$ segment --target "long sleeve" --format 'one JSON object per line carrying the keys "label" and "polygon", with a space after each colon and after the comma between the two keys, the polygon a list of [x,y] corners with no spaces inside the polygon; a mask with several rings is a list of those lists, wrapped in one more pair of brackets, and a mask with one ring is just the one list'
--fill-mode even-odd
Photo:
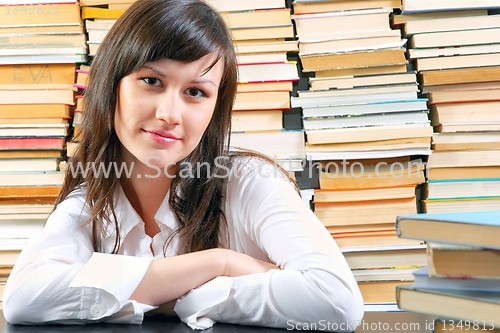
{"label": "long sleeve", "polygon": [[[192,321],[207,318],[222,322],[285,328],[291,329],[314,325],[318,329],[336,331],[352,331],[363,316],[363,301],[357,284],[340,250],[328,232],[307,206],[302,201],[291,184],[284,177],[277,176],[271,165],[252,164],[244,166],[238,170],[240,177],[230,178],[227,195],[227,215],[232,248],[263,260],[268,260],[277,264],[282,270],[272,270],[264,274],[249,275],[231,279],[225,278],[226,289],[219,283],[219,296],[223,294],[223,301],[199,311],[200,318],[189,317]],[[194,304],[194,299],[205,299],[213,286],[208,283],[187,294],[184,298],[179,300],[175,310],[187,316],[186,304]],[[255,173],[255,167],[261,170]]]}
{"label": "long sleeve", "polygon": [[84,206],[84,194],[76,192],[59,205],[50,216],[42,233],[31,240],[21,254],[7,282],[4,294],[4,316],[11,324],[31,324],[50,323],[77,324],[100,321],[134,323],[142,323],[143,313],[153,307],[128,300],[144,275],[152,259],[120,255],[93,253],[91,230],[89,226],[81,227],[89,216]]}

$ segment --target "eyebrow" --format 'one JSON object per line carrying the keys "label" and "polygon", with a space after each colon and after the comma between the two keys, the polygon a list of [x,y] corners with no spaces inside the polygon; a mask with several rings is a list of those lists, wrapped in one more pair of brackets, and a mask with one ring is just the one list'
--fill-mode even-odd
{"label": "eyebrow", "polygon": [[206,79],[204,80],[196,80],[192,81],[192,83],[196,83],[196,84],[200,83],[204,84],[202,83],[209,83],[215,86],[216,87],[218,87],[218,85],[214,82],[212,80]]}
{"label": "eyebrow", "polygon": [[[218,85],[214,82],[212,80],[206,79],[199,79],[191,81],[191,83],[199,84],[208,83],[213,85],[216,87],[218,87]],[[143,68],[146,68],[153,71],[154,72],[158,75],[162,77],[166,77],[166,74],[163,73],[152,67],[148,65],[144,65]],[[203,76],[205,74],[204,72]]]}
{"label": "eyebrow", "polygon": [[166,75],[160,71],[159,71],[153,67],[152,67],[148,65],[144,65],[143,68],[146,68],[153,71],[154,72],[158,75],[162,77],[166,77]]}

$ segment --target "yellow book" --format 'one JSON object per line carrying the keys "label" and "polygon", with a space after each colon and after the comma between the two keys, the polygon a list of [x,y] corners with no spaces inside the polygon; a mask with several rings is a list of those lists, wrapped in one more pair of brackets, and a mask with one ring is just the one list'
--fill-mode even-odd
{"label": "yellow book", "polygon": [[123,9],[109,9],[93,7],[82,7],[82,19],[92,19],[96,18],[105,19],[117,19],[126,11]]}

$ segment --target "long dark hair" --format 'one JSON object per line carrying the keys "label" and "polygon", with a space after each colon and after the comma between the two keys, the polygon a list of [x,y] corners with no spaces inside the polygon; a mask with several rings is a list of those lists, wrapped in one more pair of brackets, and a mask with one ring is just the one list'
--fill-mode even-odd
{"label": "long dark hair", "polygon": [[[218,53],[217,60],[223,61],[224,68],[213,116],[199,144],[194,151],[183,160],[191,165],[209,165],[211,175],[224,174],[225,170],[215,162],[217,156],[228,155],[231,112],[237,85],[237,69],[234,48],[229,31],[219,13],[200,0],[138,0],[117,21],[106,36],[92,62],[88,86],[85,92],[84,105],[85,116],[81,126],[81,141],[70,163],[85,166],[87,162],[108,165],[121,159],[119,140],[114,130],[114,121],[118,83],[124,77],[138,70],[147,62],[152,62],[165,58],[186,62],[192,62],[214,51]],[[222,207],[224,201],[225,181],[221,178],[204,176],[202,171],[200,177],[187,178],[177,177],[173,179],[170,188],[169,203],[180,224],[176,233],[183,242],[185,252],[189,252],[218,247],[225,243],[219,233],[227,223]],[[101,251],[101,241],[113,228],[116,232],[113,254],[119,250],[119,225],[115,212],[115,194],[120,181],[114,169],[108,178],[96,176],[91,168],[86,174],[79,173],[75,175],[73,168],[68,168],[62,190],[56,201],[56,205],[65,199],[75,188],[84,185],[86,189],[86,201],[90,210],[95,251]]]}

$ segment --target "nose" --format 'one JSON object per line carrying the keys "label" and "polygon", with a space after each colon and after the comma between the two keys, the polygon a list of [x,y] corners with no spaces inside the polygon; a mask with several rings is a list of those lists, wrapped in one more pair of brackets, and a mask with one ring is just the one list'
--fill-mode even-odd
{"label": "nose", "polygon": [[168,90],[159,96],[156,111],[156,118],[165,122],[171,125],[180,125],[182,122],[182,109],[184,105],[181,97],[179,93],[174,90]]}

